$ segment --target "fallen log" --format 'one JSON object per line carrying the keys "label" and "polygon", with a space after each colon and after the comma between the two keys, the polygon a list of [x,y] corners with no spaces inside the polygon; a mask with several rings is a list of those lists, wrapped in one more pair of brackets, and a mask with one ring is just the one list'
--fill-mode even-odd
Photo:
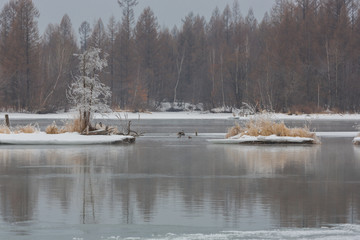
{"label": "fallen log", "polygon": [[87,132],[81,134],[84,135],[110,135],[110,132],[108,130],[104,130],[100,129],[100,130],[87,131]]}

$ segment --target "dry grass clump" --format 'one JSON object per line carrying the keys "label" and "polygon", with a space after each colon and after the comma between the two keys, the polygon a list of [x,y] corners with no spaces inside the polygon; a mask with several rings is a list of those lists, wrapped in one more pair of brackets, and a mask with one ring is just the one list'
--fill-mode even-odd
{"label": "dry grass clump", "polygon": [[54,122],[45,129],[45,132],[48,134],[60,134],[70,132],[76,132],[80,133],[82,128],[81,127],[81,122],[79,118],[75,118],[74,120],[70,121],[66,121],[64,126],[61,128],[58,127],[55,122]]}
{"label": "dry grass clump", "polygon": [[11,129],[5,125],[0,125],[0,134],[17,134],[24,133],[28,134],[35,133],[40,131],[39,126],[36,124],[29,124],[25,126],[16,126],[15,128],[11,128]]}
{"label": "dry grass clump", "polygon": [[307,127],[301,128],[287,128],[283,122],[277,123],[267,117],[255,117],[247,122],[243,128],[238,124],[231,128],[229,130],[225,138],[229,138],[240,134],[240,136],[246,135],[251,136],[268,136],[273,135],[285,137],[285,136],[290,137],[300,137],[316,139],[315,133],[310,132]]}
{"label": "dry grass clump", "polygon": [[10,134],[11,132],[11,130],[5,125],[0,125],[0,134]]}
{"label": "dry grass clump", "polygon": [[66,132],[76,132],[80,133],[84,127],[83,128],[82,123],[80,119],[81,118],[76,118],[71,121],[67,121],[65,122],[65,126],[63,127],[63,131]]}
{"label": "dry grass clump", "polygon": [[227,135],[226,133],[226,138],[230,138],[230,137],[238,135],[243,132],[243,130],[241,126],[237,123],[236,122],[235,126],[234,126],[229,129]]}
{"label": "dry grass clump", "polygon": [[47,126],[47,128],[45,130],[46,133],[49,134],[59,134],[60,132],[60,130],[54,121],[51,125]]}
{"label": "dry grass clump", "polygon": [[36,124],[29,124],[25,126],[19,126],[15,127],[15,129],[13,131],[14,134],[26,133],[27,134],[35,133],[40,131],[39,128],[40,127]]}

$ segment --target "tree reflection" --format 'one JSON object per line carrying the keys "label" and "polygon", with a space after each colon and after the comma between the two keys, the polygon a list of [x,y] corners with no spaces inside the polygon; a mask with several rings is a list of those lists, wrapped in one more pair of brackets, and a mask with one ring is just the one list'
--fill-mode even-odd
{"label": "tree reflection", "polygon": [[[30,168],[25,168],[18,164],[18,160],[23,158],[23,151],[19,150],[16,150],[11,153],[7,151],[0,151],[1,166],[0,167],[0,183],[1,181],[0,190],[0,203],[3,220],[10,223],[19,222],[25,222],[33,220],[34,211],[38,197],[39,186],[37,179],[31,179],[31,175],[33,174],[34,170]],[[39,153],[25,156],[24,161],[33,162],[39,158]]]}
{"label": "tree reflection", "polygon": [[43,222],[52,221],[79,224],[140,224],[144,223],[159,224],[222,226],[236,229],[249,219],[266,222],[268,227],[315,227],[330,223],[352,223],[360,220],[360,147],[349,144],[339,144],[335,140],[316,146],[278,146],[170,145],[137,144],[133,146],[96,146],[77,148],[66,147],[38,148],[0,148],[0,208],[3,221],[10,222],[39,221]]}

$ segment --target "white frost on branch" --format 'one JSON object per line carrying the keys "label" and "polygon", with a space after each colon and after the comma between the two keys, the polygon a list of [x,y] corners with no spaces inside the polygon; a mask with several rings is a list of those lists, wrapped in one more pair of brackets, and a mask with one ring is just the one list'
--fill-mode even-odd
{"label": "white frost on branch", "polygon": [[107,65],[107,60],[100,57],[101,49],[96,48],[92,48],[81,54],[75,54],[79,59],[79,75],[75,77],[75,81],[71,84],[68,93],[67,91],[67,96],[69,100],[80,113],[80,117],[85,121],[85,127],[88,125],[93,113],[97,112],[100,113],[110,112],[111,110],[108,104],[111,94],[110,88],[101,82],[99,78],[99,74]]}

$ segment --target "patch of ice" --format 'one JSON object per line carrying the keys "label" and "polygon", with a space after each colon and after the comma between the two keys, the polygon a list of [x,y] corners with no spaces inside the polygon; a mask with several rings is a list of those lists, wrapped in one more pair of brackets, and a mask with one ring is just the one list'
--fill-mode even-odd
{"label": "patch of ice", "polygon": [[316,136],[320,137],[335,138],[345,137],[348,138],[353,138],[357,136],[358,134],[358,132],[316,132]]}
{"label": "patch of ice", "polygon": [[282,137],[274,135],[266,136],[252,136],[244,135],[242,136],[238,135],[227,139],[208,139],[207,141],[214,143],[221,144],[226,144],[257,143],[316,143],[316,140],[312,139],[313,138],[295,137]]}
{"label": "patch of ice", "polygon": [[286,229],[263,231],[225,231],[217,233],[209,234],[204,234],[200,233],[196,234],[175,234],[171,233],[161,236],[144,237],[138,238],[133,237],[123,238],[119,236],[118,237],[102,238],[104,240],[131,240],[135,239],[140,240],[235,240],[248,239],[246,240],[265,239],[271,240],[276,239],[285,239],[302,240],[306,239],[321,240],[336,240],[340,239],[345,240],[352,240],[359,239],[360,233],[360,225],[355,225],[346,224],[332,227],[328,227],[309,229]]}

